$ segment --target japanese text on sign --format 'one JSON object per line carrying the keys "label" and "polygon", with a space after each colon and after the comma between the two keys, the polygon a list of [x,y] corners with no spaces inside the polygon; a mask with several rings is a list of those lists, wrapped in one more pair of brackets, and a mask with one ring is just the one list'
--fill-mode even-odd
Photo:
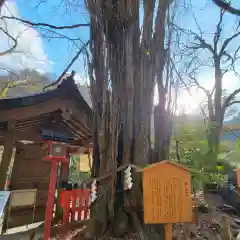
{"label": "japanese text on sign", "polygon": [[145,172],[144,173],[143,181],[144,193],[144,215],[145,223],[165,223],[188,222],[192,222],[192,209],[190,173],[185,169],[165,161],[165,162],[158,165],[152,167]]}

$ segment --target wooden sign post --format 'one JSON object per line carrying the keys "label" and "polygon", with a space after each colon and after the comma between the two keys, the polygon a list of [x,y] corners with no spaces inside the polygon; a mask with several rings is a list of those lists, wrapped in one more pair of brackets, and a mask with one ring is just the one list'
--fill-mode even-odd
{"label": "wooden sign post", "polygon": [[191,175],[189,171],[181,165],[168,161],[162,161],[144,169],[143,174],[143,189],[144,211],[144,220],[146,224],[158,224],[160,223],[165,224],[165,230],[166,240],[172,239],[172,223],[192,222],[192,210],[191,187]]}
{"label": "wooden sign post", "polygon": [[169,224],[165,224],[164,229],[165,227],[165,240],[172,240],[172,234],[173,228],[171,223],[167,223]]}
{"label": "wooden sign post", "polygon": [[236,171],[236,176],[237,186],[240,190],[240,168],[238,168],[234,171]]}

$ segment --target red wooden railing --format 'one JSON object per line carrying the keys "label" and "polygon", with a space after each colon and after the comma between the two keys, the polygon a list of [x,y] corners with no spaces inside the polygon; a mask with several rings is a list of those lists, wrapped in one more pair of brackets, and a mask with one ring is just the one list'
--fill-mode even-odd
{"label": "red wooden railing", "polygon": [[61,190],[60,201],[60,205],[62,206],[63,210],[63,218],[62,220],[63,224],[64,224],[71,222],[71,221],[84,220],[90,217],[90,190],[88,189],[74,189],[72,190]]}

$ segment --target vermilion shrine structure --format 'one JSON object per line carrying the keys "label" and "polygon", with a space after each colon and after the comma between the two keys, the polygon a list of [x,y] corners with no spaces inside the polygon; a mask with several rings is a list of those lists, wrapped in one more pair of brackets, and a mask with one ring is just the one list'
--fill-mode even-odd
{"label": "vermilion shrine structure", "polygon": [[[51,200],[49,192],[54,191],[56,184],[62,180],[68,181],[69,157],[69,153],[76,151],[82,153],[88,149],[91,143],[92,131],[92,121],[91,119],[92,113],[91,109],[80,93],[73,79],[73,75],[66,79],[55,89],[38,94],[24,97],[0,100],[0,144],[4,146],[2,158],[0,165],[0,190],[6,190],[6,181],[10,166],[12,166],[9,191],[32,189],[36,189],[36,197],[34,207],[34,215],[32,207],[21,207],[12,209],[5,219],[4,223],[5,229],[7,221],[7,229],[30,224],[36,222],[46,221],[46,213],[52,215],[54,209],[49,210],[50,202],[55,200],[54,196]],[[64,143],[66,153],[64,153],[64,161],[60,161],[63,156],[60,154],[57,158],[59,162],[53,164],[49,146],[54,143]],[[15,152],[14,162],[10,164],[12,157],[14,148]],[[54,164],[57,167],[53,170]],[[51,226],[51,218],[49,223]]]}

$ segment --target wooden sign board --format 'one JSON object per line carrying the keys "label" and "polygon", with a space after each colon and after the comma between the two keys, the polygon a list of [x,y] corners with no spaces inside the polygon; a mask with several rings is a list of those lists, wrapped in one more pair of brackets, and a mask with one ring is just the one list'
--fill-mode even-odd
{"label": "wooden sign board", "polygon": [[1,217],[2,216],[8,200],[9,198],[10,192],[8,191],[0,191],[0,219]]}
{"label": "wooden sign board", "polygon": [[191,186],[191,177],[190,173],[187,169],[180,165],[172,162],[167,161],[163,161],[144,169],[143,174],[143,189],[144,211],[144,220],[146,224],[169,223],[173,223],[192,222],[192,209]]}
{"label": "wooden sign board", "polygon": [[237,187],[240,188],[240,168],[238,168],[234,171],[236,171],[236,175]]}
{"label": "wooden sign board", "polygon": [[22,190],[15,190],[11,191],[10,202],[10,207],[13,208],[24,207],[31,206],[35,205],[36,201],[36,199],[37,189],[26,189]]}
{"label": "wooden sign board", "polygon": [[164,229],[165,227],[165,240],[172,240],[173,235],[172,230],[173,232],[173,228],[172,224],[165,224]]}
{"label": "wooden sign board", "polygon": [[90,172],[90,165],[88,164],[91,164],[91,154],[90,157],[90,163],[89,160],[89,155],[87,154],[82,154],[81,156],[80,154],[80,159],[79,170],[82,172]]}

